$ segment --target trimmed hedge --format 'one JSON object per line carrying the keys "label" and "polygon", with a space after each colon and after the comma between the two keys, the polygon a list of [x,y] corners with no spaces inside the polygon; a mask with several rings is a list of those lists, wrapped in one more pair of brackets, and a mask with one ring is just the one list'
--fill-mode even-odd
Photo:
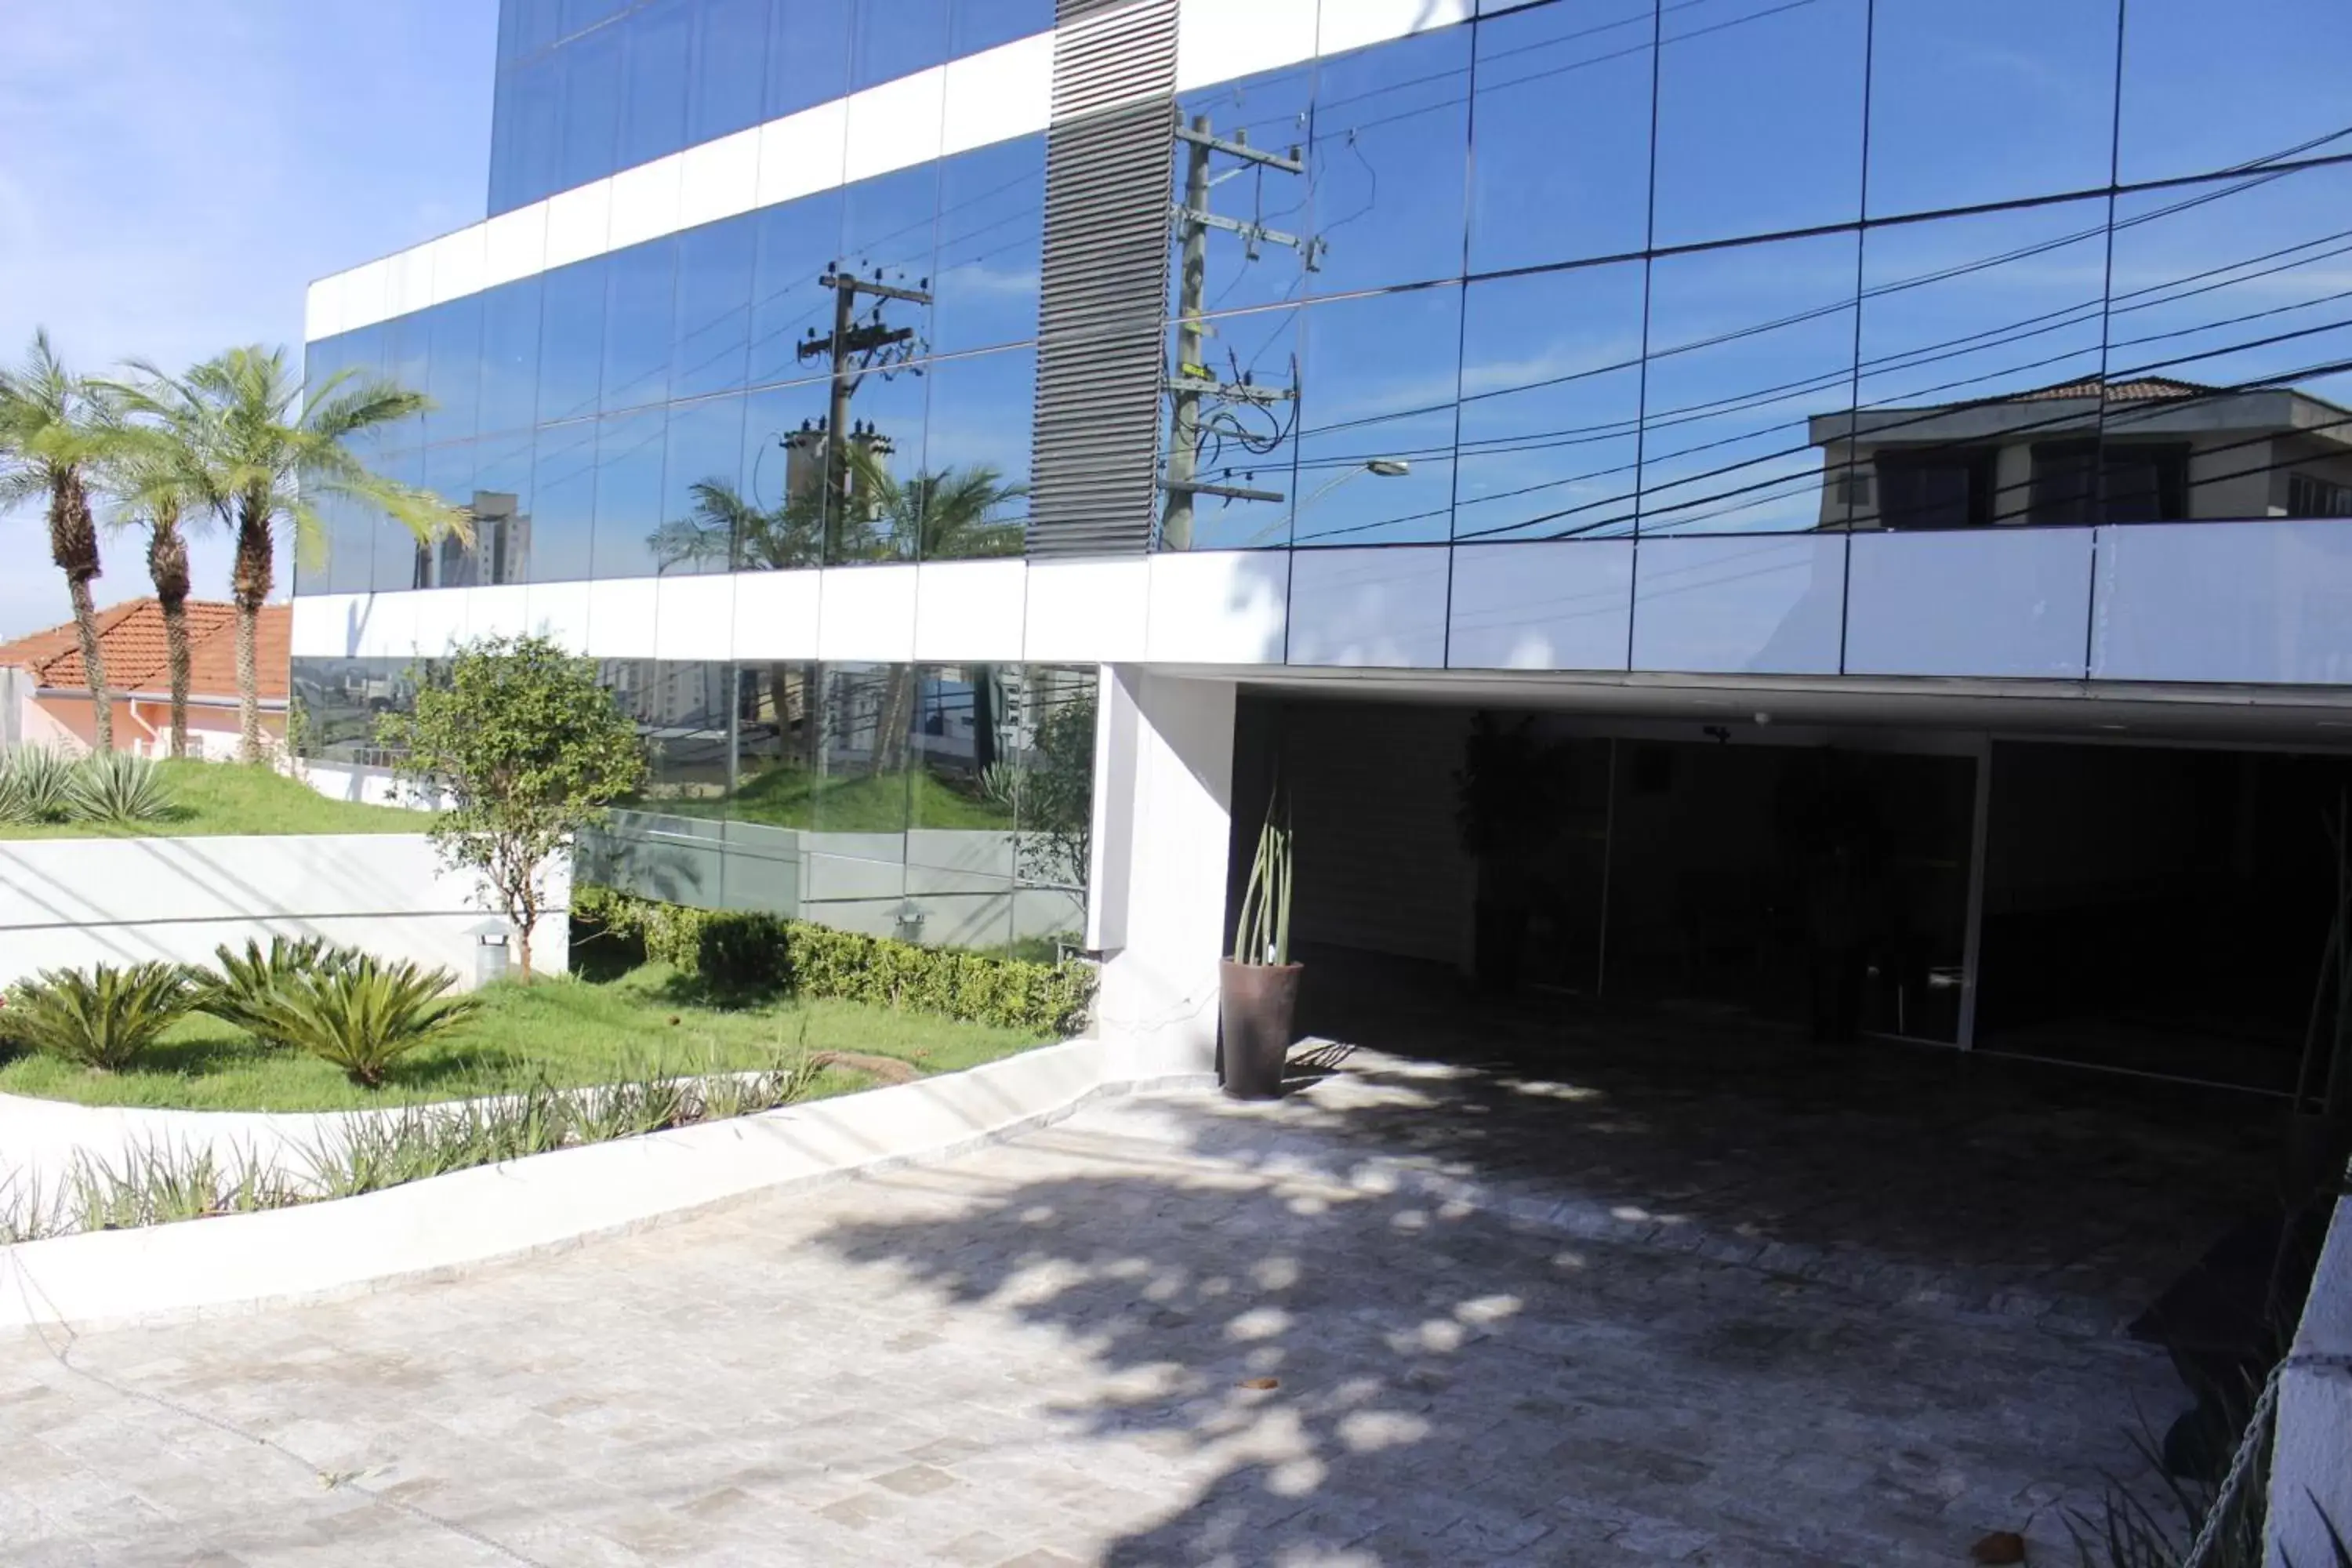
{"label": "trimmed hedge", "polygon": [[932,948],[751,911],[712,910],[654,900],[595,885],[573,889],[571,914],[572,941],[607,941],[730,990],[782,989],[799,995],[878,1004],[968,1021],[1058,1035],[1075,1034],[1085,1023],[1097,979],[1091,966],[1071,961],[1052,964]]}

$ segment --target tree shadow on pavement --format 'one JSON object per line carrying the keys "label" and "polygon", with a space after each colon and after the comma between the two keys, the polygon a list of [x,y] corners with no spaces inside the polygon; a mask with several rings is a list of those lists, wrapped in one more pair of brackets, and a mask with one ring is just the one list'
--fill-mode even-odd
{"label": "tree shadow on pavement", "polygon": [[[962,1310],[993,1313],[1084,1352],[1087,1372],[1047,1397],[1108,1512],[1135,1521],[1099,1560],[1115,1564],[1587,1563],[1949,1563],[1991,1530],[2028,1530],[2052,1563],[2063,1559],[2062,1507],[2088,1503],[2106,1473],[2132,1472],[2135,1405],[2168,1398],[2162,1363],[2145,1349],[1921,1309],[1890,1309],[1837,1287],[1669,1251],[1586,1244],[1445,1198],[1354,1157],[1345,1141],[1248,1142],[1225,1113],[1196,1101],[1148,1101],[1022,1140],[1024,1176],[915,1217],[835,1225],[817,1244]],[[958,1467],[1018,1485],[1013,1458]]]}

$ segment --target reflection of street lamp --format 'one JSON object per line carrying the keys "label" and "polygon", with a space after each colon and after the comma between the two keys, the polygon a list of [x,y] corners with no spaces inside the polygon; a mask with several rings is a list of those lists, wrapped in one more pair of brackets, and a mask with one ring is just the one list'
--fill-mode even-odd
{"label": "reflection of street lamp", "polygon": [[[1302,511],[1345,483],[1368,473],[1380,478],[1405,477],[1411,473],[1411,461],[1401,458],[1373,458],[1350,468],[1328,480],[1301,502],[1298,510]],[[1263,542],[1270,535],[1279,531],[1286,524],[1276,522],[1246,541],[1244,547]]]}

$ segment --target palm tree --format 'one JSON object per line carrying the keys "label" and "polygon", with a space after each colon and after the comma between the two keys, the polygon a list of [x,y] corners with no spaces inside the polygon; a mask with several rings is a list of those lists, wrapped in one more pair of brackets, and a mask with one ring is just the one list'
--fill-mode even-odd
{"label": "palm tree", "polygon": [[[181,409],[168,421],[133,423],[113,416],[106,426],[97,468],[103,488],[115,498],[119,510],[114,526],[143,526],[148,532],[147,564],[165,630],[170,683],[170,754],[174,760],[185,757],[190,683],[190,647],[185,607],[192,587],[188,550],[183,524],[192,511],[200,515],[207,499],[202,454],[190,445],[185,433],[196,424],[195,409]],[[97,388],[115,409],[126,401],[124,390],[101,382]],[[146,388],[140,395],[168,403],[169,389]]]}
{"label": "palm tree", "polygon": [[67,578],[78,637],[92,697],[95,746],[100,752],[112,750],[111,713],[89,584],[101,572],[99,542],[89,497],[89,469],[103,442],[91,388],[61,363],[45,330],[37,330],[20,366],[0,373],[0,508],[40,496],[47,503],[51,558]]}
{"label": "palm tree", "polygon": [[242,761],[262,759],[255,644],[258,613],[274,588],[274,552],[279,527],[289,529],[299,554],[314,555],[324,542],[314,498],[323,495],[351,496],[392,516],[423,542],[451,534],[470,541],[471,515],[427,491],[374,474],[346,444],[351,437],[413,417],[429,406],[425,395],[381,380],[357,381],[348,370],[307,393],[281,349],[236,347],[173,379],[144,362],[132,362],[141,382],[125,395],[128,409],[175,432],[201,459],[205,501],[234,534],[231,597],[236,608]]}

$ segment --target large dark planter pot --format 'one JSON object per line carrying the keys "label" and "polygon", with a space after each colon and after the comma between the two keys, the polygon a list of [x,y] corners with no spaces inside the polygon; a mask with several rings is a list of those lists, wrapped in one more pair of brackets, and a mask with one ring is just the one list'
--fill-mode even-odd
{"label": "large dark planter pot", "polygon": [[1226,961],[1221,963],[1222,1083],[1226,1095],[1240,1100],[1274,1100],[1281,1095],[1289,1046],[1293,1039],[1297,994],[1303,966],[1244,964]]}

